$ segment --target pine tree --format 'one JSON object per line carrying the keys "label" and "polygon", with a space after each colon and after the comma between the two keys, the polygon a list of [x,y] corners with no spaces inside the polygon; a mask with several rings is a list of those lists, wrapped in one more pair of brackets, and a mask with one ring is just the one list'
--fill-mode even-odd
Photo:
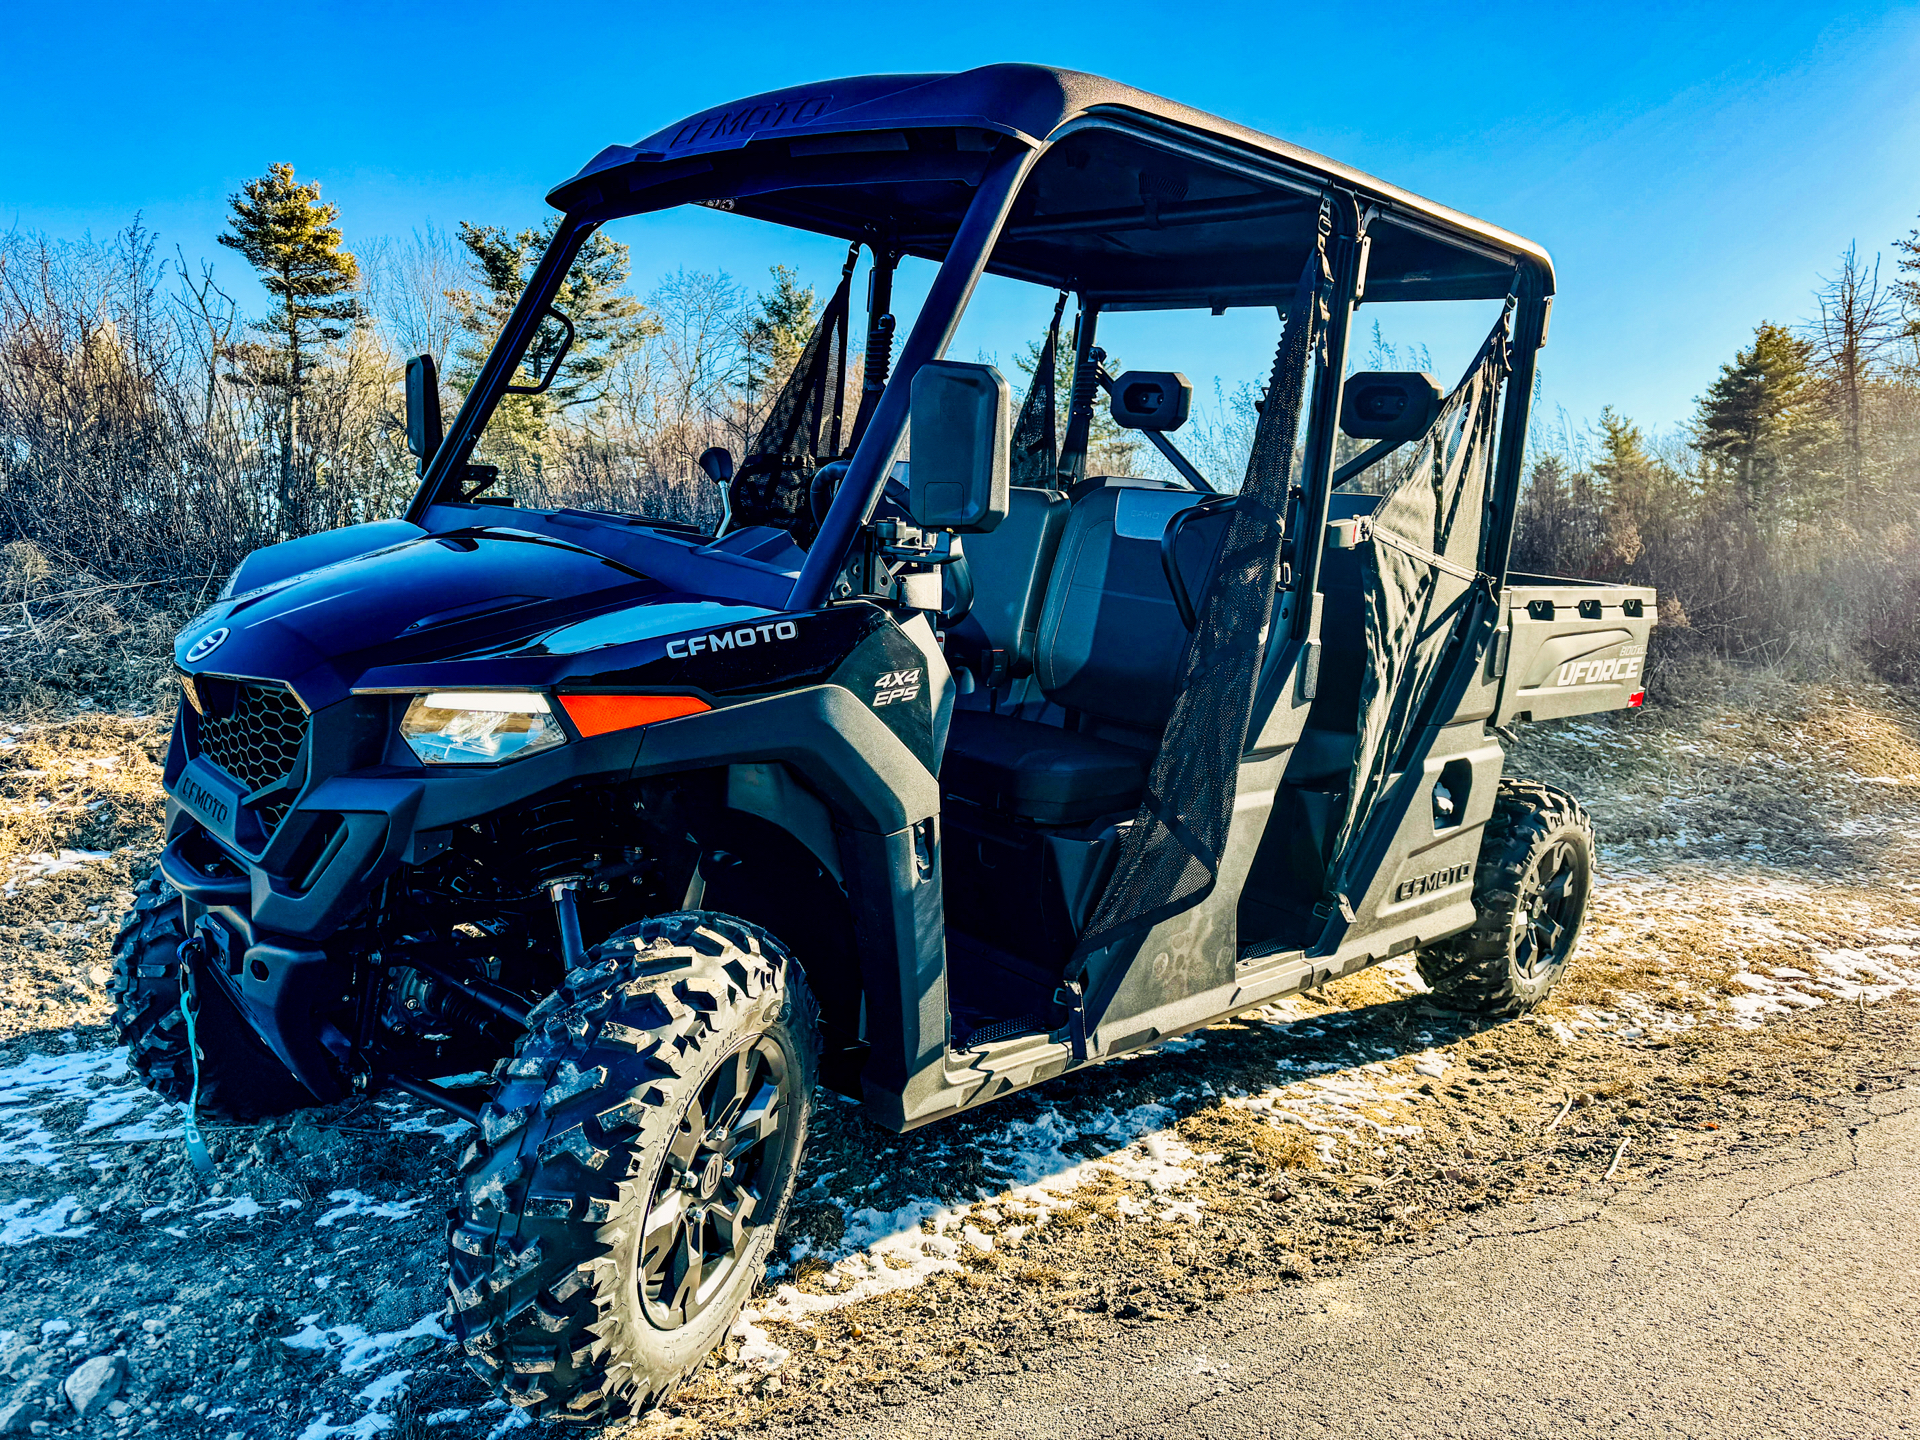
{"label": "pine tree", "polygon": [[1626,574],[1645,550],[1649,529],[1670,478],[1661,463],[1648,452],[1641,428],[1609,407],[1603,407],[1600,418],[1600,455],[1591,470],[1603,494],[1603,546],[1597,559],[1615,573]]}
{"label": "pine tree", "polygon": [[1828,434],[1821,413],[1821,392],[1809,365],[1813,346],[1780,326],[1764,322],[1757,328],[1753,345],[1739,352],[1698,404],[1696,427],[1700,451],[1720,477],[1732,484],[1756,518],[1769,527],[1787,510],[1801,508],[1817,498],[1823,478],[1818,453]]}
{"label": "pine tree", "polygon": [[775,285],[757,297],[754,310],[743,325],[740,338],[745,364],[745,379],[751,403],[763,403],[786,382],[814,330],[818,308],[814,288],[800,286],[797,268],[779,263],[769,268]]}
{"label": "pine tree", "polygon": [[[581,247],[552,303],[574,326],[574,339],[554,383],[531,410],[542,417],[550,407],[566,408],[595,403],[604,397],[611,371],[647,337],[659,332],[658,321],[623,290],[631,270],[628,247],[598,231]],[[467,254],[481,293],[461,289],[448,291],[468,338],[456,351],[455,379],[469,387],[556,232],[560,217],[552,217],[540,226],[511,235],[501,227],[460,222],[459,239]],[[536,379],[548,371],[565,333],[561,326],[541,325],[523,357],[521,370]]]}
{"label": "pine tree", "polygon": [[343,247],[335,206],[321,202],[319,183],[297,184],[293,165],[278,162],[229,198],[232,230],[217,237],[220,243],[240,252],[254,268],[277,306],[250,328],[265,341],[233,348],[233,382],[277,393],[281,411],[280,517],[283,528],[291,528],[300,407],[325,347],[346,337],[362,314],[354,294],[360,277],[357,262]]}

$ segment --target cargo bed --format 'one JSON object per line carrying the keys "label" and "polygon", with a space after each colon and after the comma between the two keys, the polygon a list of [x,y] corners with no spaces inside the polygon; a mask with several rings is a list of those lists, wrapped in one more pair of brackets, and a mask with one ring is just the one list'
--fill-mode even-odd
{"label": "cargo bed", "polygon": [[1651,588],[1511,573],[1503,591],[1504,613],[1489,659],[1491,674],[1503,678],[1495,723],[1558,718],[1641,705],[1648,643],[1656,615],[1656,592]]}

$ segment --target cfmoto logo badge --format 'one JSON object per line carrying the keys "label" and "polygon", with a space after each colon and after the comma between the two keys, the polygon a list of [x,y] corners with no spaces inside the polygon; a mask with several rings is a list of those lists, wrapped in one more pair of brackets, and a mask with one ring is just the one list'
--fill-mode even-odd
{"label": "cfmoto logo badge", "polygon": [[195,663],[203,659],[219,647],[230,634],[229,628],[223,626],[211,631],[193,644],[186,653],[184,658],[187,663]]}

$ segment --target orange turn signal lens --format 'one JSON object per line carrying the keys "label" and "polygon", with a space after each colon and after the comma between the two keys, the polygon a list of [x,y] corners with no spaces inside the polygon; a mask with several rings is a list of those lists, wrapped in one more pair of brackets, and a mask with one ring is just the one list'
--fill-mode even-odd
{"label": "orange turn signal lens", "polygon": [[683,695],[573,694],[559,696],[561,705],[584,739],[621,730],[634,728],[707,711],[711,706],[696,697]]}

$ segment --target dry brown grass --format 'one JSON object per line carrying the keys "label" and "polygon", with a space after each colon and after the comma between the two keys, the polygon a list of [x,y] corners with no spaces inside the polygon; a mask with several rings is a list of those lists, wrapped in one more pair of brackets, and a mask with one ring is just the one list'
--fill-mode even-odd
{"label": "dry brown grass", "polygon": [[132,712],[166,711],[173,705],[172,648],[174,636],[217,591],[219,577],[210,577],[200,586],[121,584],[90,572],[58,569],[30,542],[16,541],[0,547],[0,711],[20,719],[44,719],[86,709]]}
{"label": "dry brown grass", "polygon": [[1221,1105],[1186,1117],[1175,1127],[1184,1141],[1198,1152],[1219,1154],[1226,1162],[1258,1166],[1263,1173],[1310,1169],[1318,1165],[1318,1155],[1307,1132],[1297,1126],[1273,1123],[1260,1113]]}

